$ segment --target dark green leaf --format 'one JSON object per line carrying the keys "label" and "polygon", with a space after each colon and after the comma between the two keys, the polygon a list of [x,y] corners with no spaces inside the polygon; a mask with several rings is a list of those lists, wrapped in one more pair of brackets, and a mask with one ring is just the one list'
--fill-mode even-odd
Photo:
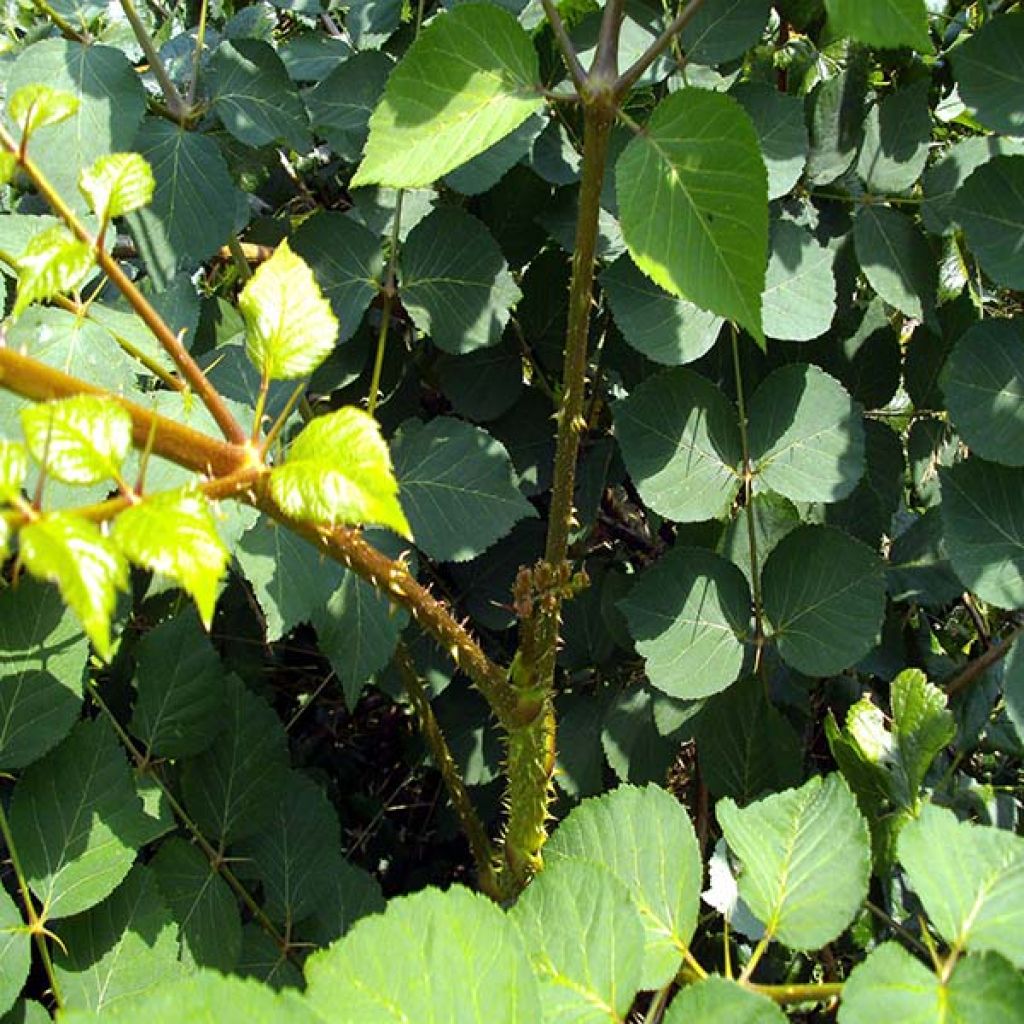
{"label": "dark green leaf", "polygon": [[925,0],[874,0],[870,3],[863,0],[825,0],[831,26],[838,35],[849,36],[857,41],[881,48],[913,47],[923,52],[929,52],[933,49],[928,32]]}
{"label": "dark green leaf", "polygon": [[1015,12],[986,19],[985,25],[962,45],[951,49],[951,59],[954,73],[963,101],[985,127],[1009,135],[1024,135],[1024,12]]}
{"label": "dark green leaf", "polygon": [[771,234],[771,252],[766,275],[762,314],[765,335],[778,340],[809,341],[828,331],[836,312],[836,284],[833,272],[834,252],[816,241],[808,231],[790,221],[783,220],[773,223]]}
{"label": "dark green leaf", "polygon": [[767,24],[771,9],[770,0],[718,0],[699,9],[681,33],[680,40],[690,62],[707,65],[718,64],[739,56],[760,40]]}
{"label": "dark green leaf", "polygon": [[367,139],[369,119],[382,93],[393,64],[389,57],[376,51],[364,51],[356,54],[317,83],[315,87],[304,94],[314,131],[325,138],[330,146],[342,159],[353,162],[358,160]]}
{"label": "dark green leaf", "polygon": [[800,97],[787,94],[761,82],[743,82],[729,92],[741,105],[753,122],[768,174],[768,199],[776,199],[787,194],[802,176],[809,149],[809,138],[804,113],[804,105]]}
{"label": "dark green leaf", "polygon": [[860,153],[857,170],[868,189],[874,192],[901,192],[911,187],[922,173],[927,160],[932,124],[928,103],[930,80],[923,79],[889,95],[872,107],[865,121],[865,136]]}
{"label": "dark green leaf", "polygon": [[6,891],[0,889],[0,1013],[6,1014],[15,1003],[28,977],[31,960],[31,938],[18,907]]}

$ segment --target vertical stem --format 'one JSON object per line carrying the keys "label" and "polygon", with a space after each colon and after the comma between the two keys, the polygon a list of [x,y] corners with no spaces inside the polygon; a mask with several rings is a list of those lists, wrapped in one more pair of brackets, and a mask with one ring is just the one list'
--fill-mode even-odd
{"label": "vertical stem", "polygon": [[482,822],[474,808],[464,781],[433,712],[428,695],[405,643],[399,642],[395,655],[395,661],[406,693],[416,713],[433,760],[441,775],[451,801],[470,846],[477,872],[480,889],[493,898],[497,898],[498,890],[494,871],[495,853]]}
{"label": "vertical stem", "polygon": [[192,74],[187,92],[187,103],[190,108],[193,106],[197,92],[200,75],[203,50],[205,43],[205,37],[208,8],[208,0],[201,0],[198,24],[195,45]]}
{"label": "vertical stem", "polygon": [[243,282],[250,280],[253,272],[246,257],[241,243],[237,235],[233,231],[228,237],[227,243],[229,252]]}
{"label": "vertical stem", "polygon": [[167,72],[154,43],[139,16],[132,0],[120,0],[121,5],[161,89],[170,112],[180,121],[184,120],[188,112],[188,106],[180,94]]}
{"label": "vertical stem", "polygon": [[748,438],[746,404],[740,362],[737,329],[730,321],[730,331],[739,417],[743,465],[744,508],[747,521],[749,552],[751,568],[751,587],[754,607],[755,625],[755,672],[760,665],[764,641],[763,616],[756,533],[756,516],[753,503],[752,482],[753,478]]}

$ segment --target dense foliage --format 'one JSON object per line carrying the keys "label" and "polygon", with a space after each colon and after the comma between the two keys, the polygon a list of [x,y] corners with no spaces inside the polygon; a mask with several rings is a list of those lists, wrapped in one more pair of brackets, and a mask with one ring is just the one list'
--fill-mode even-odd
{"label": "dense foliage", "polygon": [[0,356],[0,827],[6,856],[0,900],[0,1022],[164,1021],[493,1024],[838,1020],[842,1023],[1024,1021],[1024,647],[1024,353],[1024,8],[1006,0],[693,0],[674,11],[651,0],[279,1],[10,1],[0,64],[0,297],[5,315]]}

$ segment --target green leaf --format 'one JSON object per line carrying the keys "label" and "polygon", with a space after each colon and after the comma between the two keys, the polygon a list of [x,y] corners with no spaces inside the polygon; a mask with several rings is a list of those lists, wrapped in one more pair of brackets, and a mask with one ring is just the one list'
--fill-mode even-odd
{"label": "green leaf", "polygon": [[22,86],[11,94],[7,102],[7,113],[20,129],[23,143],[39,128],[60,123],[71,117],[78,111],[80,104],[78,96],[68,91],[53,88],[45,84],[32,84]]}
{"label": "green leaf", "polygon": [[13,503],[21,498],[23,485],[28,471],[28,454],[24,444],[0,438],[0,502]]}
{"label": "green leaf", "polygon": [[[15,153],[4,151],[0,153],[0,185],[7,185],[11,182],[18,170],[18,162]],[[0,278],[0,287],[2,287],[2,278]]]}
{"label": "green leaf", "polygon": [[537,514],[515,486],[511,462],[504,447],[485,430],[449,417],[439,417],[424,425],[412,419],[403,424],[393,442],[394,471],[401,485],[402,499],[419,549],[438,561],[465,561],[478,555],[508,533],[517,521]]}
{"label": "green leaf", "polygon": [[318,82],[304,97],[315,133],[326,139],[332,150],[345,161],[358,162],[367,138],[369,119],[383,91],[393,64],[390,56],[371,50],[357,53]]}
{"label": "green leaf", "polygon": [[908,316],[920,320],[929,320],[934,315],[937,287],[937,273],[935,261],[921,231],[908,216],[888,207],[870,204],[862,207],[854,222],[854,239],[857,257],[868,282],[882,299]]}
{"label": "green leaf", "polygon": [[803,101],[800,97],[786,94],[771,86],[760,82],[744,82],[730,90],[730,95],[739,102],[753,122],[768,175],[768,199],[777,199],[785,195],[796,185],[803,173],[809,150],[808,128],[805,121]]}
{"label": "green leaf", "polygon": [[995,156],[974,170],[956,193],[949,207],[950,216],[964,228],[967,243],[988,276],[1002,286],[1018,289],[1024,288],[1024,252],[1020,241],[1024,226],[1024,155]]}
{"label": "green leaf", "polygon": [[427,24],[390,76],[383,99],[370,119],[370,133],[363,160],[351,184],[355,186],[377,183],[397,188],[426,186],[479,154],[510,133],[542,107],[538,58],[528,35],[508,12],[490,4],[462,4]]}
{"label": "green leaf", "polygon": [[137,647],[136,684],[138,694],[129,729],[142,743],[148,757],[179,757],[200,753],[210,745],[221,729],[224,704],[224,669],[218,656],[196,617],[187,611],[177,614],[146,634]]}
{"label": "green leaf", "polygon": [[256,834],[270,819],[287,779],[288,754],[286,736],[277,715],[263,700],[250,692],[235,676],[225,678],[226,701],[221,719],[222,729],[214,746],[185,762],[182,777],[182,790],[186,808],[207,838],[228,843]]}
{"label": "green leaf", "polygon": [[718,337],[723,322],[722,318],[699,309],[692,303],[669,294],[644,275],[624,253],[601,274],[600,282],[618,325],[628,343],[639,352],[655,362],[667,365],[679,365],[697,360],[710,350]]}
{"label": "green leaf", "polygon": [[591,1024],[605,1024],[610,1020],[625,1020],[640,983],[645,937],[643,922],[626,886],[607,869],[584,860],[566,859],[547,867],[520,897],[509,915],[518,924],[540,982],[540,996],[546,1019]]}
{"label": "green leaf", "polygon": [[931,53],[934,48],[929,36],[925,0],[829,0],[825,0],[830,24],[836,35],[849,37],[863,43],[881,48],[892,49],[904,46]]}
{"label": "green leaf", "polygon": [[207,629],[211,627],[220,581],[225,572],[230,556],[216,529],[207,499],[199,491],[179,490],[153,495],[123,511],[114,522],[112,540],[130,561],[170,579],[182,587],[195,601],[203,624]]}
{"label": "green leaf", "polygon": [[583,801],[559,826],[545,847],[545,861],[553,866],[565,860],[596,862],[609,870],[626,886],[641,914],[647,932],[641,987],[647,989],[659,988],[675,975],[696,928],[703,869],[695,834],[686,811],[671,794],[653,785],[642,788],[625,785],[601,796]]}
{"label": "green leaf", "polygon": [[872,107],[865,120],[865,136],[856,170],[871,192],[901,192],[911,187],[921,175],[927,161],[932,124],[928,103],[930,80],[923,79],[890,94]]}
{"label": "green leaf", "polygon": [[967,587],[982,599],[1001,608],[1014,609],[1024,606],[1024,469],[1004,467],[975,457],[949,468],[939,467],[942,496],[942,514],[946,547],[955,572]]}
{"label": "green leaf", "polygon": [[716,1024],[727,1021],[731,1024],[782,1024],[788,1019],[781,1009],[767,997],[719,976],[711,976],[695,984],[688,985],[676,995],[663,1019],[665,1024]]}
{"label": "green leaf", "polygon": [[798,789],[787,790],[740,809],[729,797],[719,801],[715,812],[727,842],[743,864],[739,880],[740,895],[755,916],[765,925],[767,935],[794,949],[814,950],[833,940],[851,923],[867,894],[871,865],[869,830],[858,809],[854,798],[840,774],[814,777]]}
{"label": "green leaf", "polygon": [[69,92],[79,99],[79,107],[72,117],[41,129],[30,149],[31,156],[56,192],[79,210],[84,210],[84,201],[77,189],[79,173],[100,157],[113,152],[134,150],[133,141],[146,108],[146,93],[139,75],[121,50],[92,41],[87,45],[53,36],[30,45],[19,54],[12,67],[6,85],[6,95],[13,96],[22,86],[43,83],[51,89]]}
{"label": "green leaf", "polygon": [[766,275],[762,314],[764,333],[770,338],[792,341],[809,341],[828,331],[836,312],[836,284],[833,272],[834,252],[819,243],[809,231],[790,221],[775,221],[771,233],[771,253]]}
{"label": "green leaf", "polygon": [[942,371],[941,384],[954,425],[966,444],[979,456],[1010,466],[1024,465],[1024,327],[1019,320],[988,320],[975,323],[960,337],[949,356]]}
{"label": "green leaf", "polygon": [[798,671],[811,676],[830,676],[851,666],[870,651],[878,638],[885,610],[885,583],[882,560],[869,547],[837,529],[823,526],[801,526],[788,533],[777,545],[764,563],[762,585],[764,609],[782,658]]}
{"label": "green leaf", "polygon": [[848,57],[846,69],[818,84],[811,93],[810,130],[810,146],[806,169],[807,180],[814,185],[825,185],[834,181],[846,172],[854,161],[863,138],[863,128],[870,64],[868,52],[854,50]]}
{"label": "green leaf", "polygon": [[366,871],[342,859],[329,883],[320,890],[317,908],[313,916],[301,924],[299,931],[302,937],[312,939],[318,946],[326,946],[346,933],[354,923],[362,917],[383,912],[385,907],[379,883]]}
{"label": "green leaf", "polygon": [[1021,99],[1024,89],[1024,14],[1018,11],[989,18],[964,44],[950,50],[950,58],[961,98],[981,124],[994,131],[1017,136],[1024,135],[1024,104]]}
{"label": "green leaf", "polygon": [[344,342],[355,334],[366,310],[381,288],[384,265],[380,238],[349,217],[332,211],[319,213],[305,221],[290,241],[293,250],[311,269],[323,295],[329,300],[339,325],[338,342]]}
{"label": "green leaf", "polygon": [[767,179],[754,127],[740,105],[725,95],[685,87],[660,102],[642,134],[631,141],[617,162],[616,174],[619,215],[625,242],[636,265],[667,291],[694,302],[699,307],[735,320],[762,341],[760,297],[763,290],[768,236]]}
{"label": "green leaf", "polygon": [[795,501],[836,501],[850,494],[864,473],[864,428],[858,408],[841,385],[817,366],[802,364],[791,364],[774,371],[764,379],[750,401],[748,428],[751,458],[757,483]]}
{"label": "green leaf", "polygon": [[295,518],[328,524],[368,524],[386,526],[405,537],[412,537],[409,524],[397,497],[398,485],[388,449],[376,421],[362,410],[349,406],[311,420],[292,442],[284,465],[273,468],[269,486],[274,499],[287,514]]}
{"label": "green leaf", "polygon": [[18,292],[11,316],[17,318],[33,302],[47,300],[76,288],[83,283],[93,266],[94,258],[90,247],[76,238],[64,226],[55,226],[40,233],[30,240],[16,261],[18,273]]}
{"label": "green leaf", "polygon": [[743,804],[764,794],[797,785],[803,776],[803,749],[801,740],[787,720],[767,699],[760,679],[751,675],[736,682],[733,686],[707,703],[696,722],[697,747],[702,777],[711,793],[720,797],[728,796]]}
{"label": "green leaf", "polygon": [[101,903],[80,914],[62,921],[57,931],[61,942],[54,952],[54,966],[62,997],[62,1008],[100,1011],[145,992],[160,983],[183,975],[177,956],[177,929],[157,887],[156,880],[149,868],[137,864],[117,889]]}
{"label": "green leaf", "polygon": [[28,977],[31,961],[31,936],[17,906],[5,890],[0,890],[0,1013],[6,1014],[16,1002]]}
{"label": "green leaf", "polygon": [[[184,1021],[223,1024],[311,1024],[309,1006],[293,993],[279,994],[259,982],[223,975],[213,970],[203,970],[182,981],[173,981],[158,986],[146,994],[105,1011],[100,1020],[105,1024],[179,1024]],[[69,1011],[62,1014],[64,1024],[96,1024],[97,1017],[90,1011]]]}
{"label": "green leaf", "polygon": [[73,397],[32,405],[22,411],[21,420],[28,447],[34,457],[54,477],[70,484],[90,484],[119,477],[122,462],[132,445],[132,422],[130,414],[114,398],[90,395],[78,395]]}
{"label": "green leaf", "polygon": [[935,758],[945,746],[952,742],[956,731],[953,715],[947,708],[947,698],[942,690],[928,682],[923,672],[915,669],[906,669],[892,681],[890,695],[893,722],[892,731],[897,757],[897,775],[904,804],[915,806],[927,772]]}
{"label": "green leaf", "polygon": [[997,952],[1012,962],[1018,969],[1024,967],[1024,839],[1006,830],[958,821],[952,811],[928,804],[917,819],[907,824],[900,834],[898,850],[900,860],[933,925],[947,942],[959,949]]}
{"label": "green leaf", "polygon": [[962,138],[951,145],[939,159],[926,170],[922,178],[924,201],[921,206],[922,220],[927,230],[937,235],[951,231],[954,225],[952,207],[957,191],[975,169],[995,156],[1009,154],[1024,154],[1024,139],[1009,139],[996,136]]}
{"label": "green leaf", "polygon": [[742,460],[742,447],[735,409],[722,392],[706,379],[687,369],[674,369],[651,376],[614,407],[615,428],[626,467],[644,502],[657,513],[685,523],[726,516],[740,487],[738,467]]}
{"label": "green leaf", "polygon": [[488,230],[479,220],[454,207],[439,207],[416,225],[409,234],[401,253],[401,298],[416,327],[445,351],[460,354],[498,343],[509,318],[509,310],[521,297],[500,249]]}
{"label": "green leaf", "polygon": [[196,132],[185,131],[175,124],[161,118],[146,119],[134,142],[134,147],[151,166],[155,187],[151,205],[128,216],[128,225],[156,286],[167,287],[180,269],[192,270],[216,252],[236,227],[236,205],[238,194],[220,149],[212,137]]}
{"label": "green leaf", "polygon": [[258,268],[239,295],[238,307],[246,323],[246,349],[253,363],[267,379],[293,379],[310,375],[332,350],[338,335],[338,323],[309,266],[290,247],[285,239],[275,250],[273,256]]}
{"label": "green leaf", "polygon": [[25,578],[16,587],[10,587],[0,592],[0,770],[9,771],[25,767],[47,752],[67,735],[78,716],[81,705],[83,676],[89,656],[88,643],[80,627],[54,588]]}
{"label": "green leaf", "polygon": [[390,901],[384,914],[362,919],[340,942],[311,956],[306,965],[308,1005],[328,1024],[383,1024],[388,1021],[458,1021],[462,1024],[515,1024],[542,1019],[537,985],[518,930],[509,918],[487,898],[456,886],[443,893],[433,888]]}
{"label": "green leaf", "polygon": [[844,986],[839,1015],[839,1024],[875,1024],[883,1020],[898,1020],[907,1024],[979,1024],[984,1021],[1011,1021],[1017,1016],[1024,997],[1024,978],[999,956],[992,954],[962,958],[957,962],[948,983],[942,983],[938,976],[894,942],[887,942],[873,950],[865,960],[854,968]]}
{"label": "green leaf", "polygon": [[681,33],[680,40],[690,62],[712,66],[738,57],[760,40],[771,13],[771,6],[768,0],[721,0],[698,9]]}
{"label": "green leaf", "polygon": [[210,59],[212,108],[229,132],[245,145],[259,147],[283,141],[293,149],[303,153],[311,145],[307,113],[299,95],[276,51],[263,40],[235,38],[221,42]]}
{"label": "green leaf", "polygon": [[146,160],[137,153],[115,153],[97,159],[91,167],[82,171],[79,178],[79,189],[88,200],[92,210],[103,223],[108,218],[119,217],[150,204],[155,186],[152,170]]}
{"label": "green leaf", "polygon": [[266,914],[289,934],[295,923],[315,913],[323,893],[341,870],[341,836],[337,813],[318,785],[301,774],[292,771],[267,825],[236,847],[237,855],[248,860],[246,871],[253,871],[261,883]]}
{"label": "green leaf", "polygon": [[238,962],[242,941],[242,926],[236,898],[218,872],[214,869],[198,847],[178,837],[172,837],[161,844],[149,865],[164,900],[179,928],[178,939],[181,960],[189,966],[212,967],[224,972],[232,971]]}
{"label": "green leaf", "polygon": [[20,557],[30,573],[40,579],[56,583],[64,600],[75,612],[101,658],[109,660],[111,653],[110,622],[114,609],[117,590],[128,590],[128,567],[121,554],[93,523],[68,514],[54,513],[24,526],[19,533]]}
{"label": "green leaf", "polygon": [[726,688],[739,676],[744,657],[744,640],[750,625],[750,591],[742,572],[729,561],[707,550],[677,546],[638,577],[628,596],[619,605],[626,617],[639,654],[645,658],[647,675],[653,686],[674,697],[688,699],[710,695]]}
{"label": "green leaf", "polygon": [[105,899],[129,873],[139,848],[151,838],[151,827],[135,788],[132,772],[109,724],[103,719],[80,721],[60,745],[24,771],[15,788],[10,807],[10,824],[17,841],[21,867],[45,917],[52,920],[80,913]]}

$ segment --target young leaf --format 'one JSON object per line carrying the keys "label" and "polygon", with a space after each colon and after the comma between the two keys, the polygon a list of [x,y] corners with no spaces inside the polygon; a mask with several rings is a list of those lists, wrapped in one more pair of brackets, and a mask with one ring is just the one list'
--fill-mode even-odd
{"label": "young leaf", "polygon": [[933,760],[945,746],[953,741],[956,731],[953,715],[947,707],[947,698],[942,690],[928,682],[923,672],[915,669],[906,669],[892,681],[890,696],[893,722],[892,731],[898,759],[896,768],[900,797],[907,806],[916,806],[920,789]]}
{"label": "young leaf", "polygon": [[239,295],[238,307],[246,323],[246,347],[250,358],[259,371],[269,379],[293,379],[310,375],[332,350],[338,335],[338,323],[309,266],[292,251],[286,238],[277,248],[272,257],[258,268]]}
{"label": "young leaf", "polygon": [[737,102],[723,94],[686,87],[660,102],[642,134],[631,141],[617,161],[616,177],[620,219],[625,242],[636,265],[665,290],[695,303],[698,307],[736,320],[762,343],[761,305],[768,240],[767,176],[752,122]]}
{"label": "young leaf", "polygon": [[91,167],[82,171],[79,180],[79,189],[89,202],[91,208],[102,223],[110,218],[119,217],[148,205],[152,199],[155,183],[149,163],[139,153],[114,153],[98,158]]}
{"label": "young leaf", "polygon": [[0,503],[12,503],[21,497],[22,488],[28,471],[28,454],[26,448],[20,443],[0,438]]}
{"label": "young leaf", "polygon": [[93,523],[68,514],[54,513],[24,526],[19,533],[20,557],[31,574],[40,579],[56,583],[65,601],[75,611],[101,658],[108,661],[112,652],[110,621],[114,610],[117,590],[128,590],[128,567],[121,554]]}
{"label": "young leaf", "polygon": [[742,461],[742,448],[736,410],[722,392],[705,378],[687,369],[673,369],[648,378],[614,408],[615,428],[628,471],[644,502],[661,515],[683,522],[725,517],[740,487],[739,465]]}
{"label": "young leaf", "polygon": [[788,533],[773,550],[764,564],[762,586],[765,614],[772,625],[781,657],[799,671],[812,676],[828,676],[848,668],[867,654],[878,638],[885,608],[885,581],[882,561],[869,547],[837,529],[823,526],[801,526]]}
{"label": "young leaf", "polygon": [[611,871],[627,888],[638,908],[645,925],[646,939],[641,985],[646,990],[660,987],[675,975],[696,928],[703,871],[695,833],[685,810],[669,792],[652,785],[642,789],[627,784],[597,798],[585,800],[562,822],[545,847],[545,860],[553,865],[565,860],[596,862]]}
{"label": "young leaf", "polygon": [[552,864],[527,888],[509,914],[519,926],[540,982],[540,996],[546,1019],[553,1021],[573,1021],[579,1024],[606,1024],[610,1020],[625,1020],[640,984],[644,953],[645,930],[640,914],[625,885],[607,869],[585,860],[566,859]]}
{"label": "young leaf", "polygon": [[53,588],[27,577],[16,586],[0,591],[0,769],[7,772],[27,766],[51,749],[67,735],[80,713],[82,696],[82,678],[89,656],[88,642],[79,624]]}
{"label": "young leaf", "polygon": [[47,125],[57,124],[70,118],[77,112],[80,102],[77,96],[64,90],[56,89],[44,84],[31,84],[18,87],[9,98],[7,104],[8,114],[21,130],[22,138],[27,139],[38,129]]}
{"label": "young leaf", "polygon": [[738,678],[744,658],[743,640],[750,625],[750,591],[742,572],[729,561],[707,550],[677,546],[643,573],[619,607],[624,611],[638,652],[645,658],[647,675],[652,685],[673,697],[689,699],[706,696],[723,690]]}
{"label": "young leaf", "polygon": [[664,1024],[719,1024],[727,1021],[731,1024],[784,1024],[788,1019],[781,1009],[767,997],[743,987],[733,981],[713,975],[695,984],[688,985],[676,995],[663,1019]]}
{"label": "young leaf", "polygon": [[1012,962],[1018,969],[1024,967],[1024,838],[1003,829],[958,821],[952,811],[929,804],[923,808],[919,817],[905,826],[899,837],[899,857],[916,892],[936,929],[948,943],[959,949],[997,952]]}
{"label": "young leaf", "polygon": [[99,1011],[128,1000],[165,981],[183,977],[185,972],[178,960],[177,928],[159,892],[154,875],[148,867],[136,865],[117,889],[100,904],[61,923],[57,930],[61,941],[54,953],[54,966],[60,986],[63,1007]]}
{"label": "young leaf", "polygon": [[330,524],[362,524],[386,526],[411,539],[410,527],[397,497],[398,488],[388,448],[373,417],[354,407],[345,407],[312,420],[291,444],[285,464],[274,468],[270,478],[270,488],[275,500],[287,514],[295,518]]}
{"label": "young leaf", "polygon": [[1024,66],[1020,57],[1024,50],[1024,13],[1018,11],[989,18],[964,44],[950,50],[950,59],[963,102],[972,110],[980,123],[994,131],[1013,136],[1024,135],[1024,107],[1020,101],[1024,89]]}
{"label": "young leaf", "polygon": [[837,501],[853,492],[864,471],[864,430],[859,410],[841,384],[815,365],[792,364],[780,368],[765,377],[750,401],[748,430],[753,469],[757,476],[757,486],[763,486],[795,501]]}
{"label": "young leaf", "polygon": [[825,0],[830,24],[836,35],[849,37],[872,46],[889,49],[901,47],[912,47],[922,52],[931,52],[933,48],[929,35],[925,0]]}
{"label": "young leaf", "polygon": [[104,718],[78,722],[64,742],[24,771],[15,788],[9,812],[12,831],[18,838],[18,851],[22,868],[46,918],[57,919],[83,912],[106,898],[128,874],[139,848],[152,838],[150,819],[145,815],[128,762],[109,724]]}
{"label": "young leaf", "polygon": [[203,625],[209,630],[213,617],[219,583],[225,572],[230,556],[216,529],[207,499],[199,492],[185,489],[152,495],[129,507],[116,518],[112,531],[112,540],[131,562],[167,577],[182,587],[195,600]]}
{"label": "young leaf", "polygon": [[461,1024],[515,1024],[543,1019],[536,980],[517,927],[492,901],[456,885],[444,893],[432,888],[390,901],[384,914],[362,919],[339,943],[313,954],[306,963],[307,1002],[326,1024],[359,1024],[386,1019],[414,1021],[457,1021]]}
{"label": "young leaf", "polygon": [[776,794],[741,809],[728,797],[719,802],[715,811],[727,842],[744,865],[739,880],[740,895],[757,918],[765,925],[767,935],[794,949],[816,949],[836,938],[851,922],[867,894],[871,865],[869,830],[853,796],[840,774],[833,774],[824,779],[816,775],[800,788]]}
{"label": "young leaf", "polygon": [[414,188],[430,184],[507,136],[543,105],[538,58],[528,34],[505,9],[487,4],[463,4],[434,19],[422,31],[389,78],[383,99],[370,119],[370,133],[363,159],[351,185],[380,184],[398,188]]}
{"label": "young leaf", "polygon": [[74,289],[82,283],[93,266],[94,257],[90,247],[76,238],[64,226],[55,226],[33,237],[26,246],[16,261],[18,273],[18,290],[11,317],[17,318],[33,302],[45,300]]}
{"label": "young leaf", "polygon": [[33,456],[52,476],[66,483],[85,485],[118,478],[123,461],[132,445],[132,422],[130,414],[113,398],[89,395],[79,395],[29,406],[21,412],[21,420],[28,447]]}
{"label": "young leaf", "polygon": [[477,556],[509,532],[516,522],[537,514],[515,485],[511,463],[505,448],[486,431],[450,417],[440,417],[424,425],[412,420],[405,422],[394,440],[395,473],[401,484],[402,494],[417,544],[427,555],[440,561],[464,561]]}
{"label": "young leaf", "polygon": [[1014,609],[1024,606],[1024,468],[1008,468],[973,457],[948,469],[940,466],[938,470],[942,494],[942,514],[945,541],[951,563],[957,575],[967,587],[983,599],[1001,608]]}

